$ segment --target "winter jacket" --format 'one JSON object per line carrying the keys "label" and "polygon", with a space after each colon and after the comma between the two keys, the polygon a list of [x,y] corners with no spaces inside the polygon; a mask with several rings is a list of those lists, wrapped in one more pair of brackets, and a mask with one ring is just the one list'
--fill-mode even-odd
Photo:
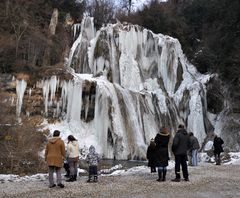
{"label": "winter jacket", "polygon": [[219,153],[223,152],[222,144],[224,144],[224,142],[220,137],[216,137],[215,136],[213,145],[214,147],[214,154],[221,154]]}
{"label": "winter jacket", "polygon": [[70,141],[67,145],[67,152],[68,158],[78,158],[79,156],[79,150],[78,141]]}
{"label": "winter jacket", "polygon": [[175,156],[176,155],[187,155],[187,152],[190,147],[190,142],[188,134],[186,130],[184,129],[179,129],[174,137],[172,146],[172,150]]}
{"label": "winter jacket", "polygon": [[62,167],[64,158],[65,158],[65,147],[64,143],[61,139],[60,137],[54,137],[50,139],[49,140],[46,146],[45,153],[45,159],[47,162],[48,166],[51,166]]}
{"label": "winter jacket", "polygon": [[189,140],[190,142],[190,151],[194,150],[198,150],[200,147],[199,143],[196,137],[194,136],[190,136]]}
{"label": "winter jacket", "polygon": [[150,167],[156,167],[156,146],[149,145],[147,149],[147,153],[148,165]]}
{"label": "winter jacket", "polygon": [[170,138],[169,134],[168,134],[158,133],[155,138],[156,148],[156,165],[157,167],[161,166],[162,167],[168,166],[169,155],[168,148],[169,138]]}
{"label": "winter jacket", "polygon": [[99,155],[98,154],[95,150],[95,147],[91,145],[89,149],[89,152],[86,158],[87,163],[91,166],[97,166],[100,159]]}

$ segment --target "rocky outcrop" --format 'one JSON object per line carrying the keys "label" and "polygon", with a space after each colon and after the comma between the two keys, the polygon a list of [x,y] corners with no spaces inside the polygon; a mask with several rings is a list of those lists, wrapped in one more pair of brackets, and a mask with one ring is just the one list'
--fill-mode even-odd
{"label": "rocky outcrop", "polygon": [[49,32],[51,36],[54,35],[55,35],[57,24],[58,26],[58,9],[55,8],[53,11],[53,12],[50,23],[49,28]]}

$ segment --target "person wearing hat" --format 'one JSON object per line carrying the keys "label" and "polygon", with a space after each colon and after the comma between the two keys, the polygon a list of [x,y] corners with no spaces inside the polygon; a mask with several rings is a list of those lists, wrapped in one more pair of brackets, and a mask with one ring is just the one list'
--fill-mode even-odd
{"label": "person wearing hat", "polygon": [[168,128],[162,127],[160,131],[161,132],[157,134],[155,138],[156,148],[156,165],[158,168],[158,177],[157,181],[166,181],[166,177],[168,162],[169,158],[168,145],[170,136],[167,129]]}
{"label": "person wearing hat", "polygon": [[151,173],[156,172],[156,146],[154,140],[155,139],[151,139],[150,144],[147,149],[147,155],[148,163],[148,167],[150,167]]}

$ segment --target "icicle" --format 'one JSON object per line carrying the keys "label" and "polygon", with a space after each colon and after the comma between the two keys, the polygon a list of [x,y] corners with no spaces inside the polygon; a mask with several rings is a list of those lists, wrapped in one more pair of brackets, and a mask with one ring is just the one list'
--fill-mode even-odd
{"label": "icicle", "polygon": [[17,96],[16,111],[17,117],[21,117],[20,116],[22,105],[23,99],[25,90],[27,86],[27,82],[24,80],[16,80],[16,90]]}
{"label": "icicle", "polygon": [[67,102],[68,100],[67,111],[67,118],[68,122],[75,121],[80,122],[81,114],[82,96],[82,83],[81,81],[79,82],[74,82],[73,84],[69,85],[68,90],[68,95]]}
{"label": "icicle", "polygon": [[32,89],[30,87],[28,93],[29,93],[29,97],[31,97],[32,91]]}
{"label": "icicle", "polygon": [[44,80],[42,83],[43,87],[42,85],[43,93],[44,103],[45,109],[45,113],[47,117],[48,114],[48,104],[49,90],[49,81],[48,80]]}
{"label": "icicle", "polygon": [[[42,87],[43,91],[44,103],[45,109],[45,113],[47,117],[48,115],[48,107],[51,106],[52,106],[53,102],[54,97],[55,99],[55,95],[59,82],[56,76],[52,76],[50,80],[43,80],[40,84],[39,82],[38,86]],[[50,101],[49,98],[49,91],[50,93]]]}
{"label": "icicle", "polygon": [[52,102],[55,97],[55,93],[58,85],[58,81],[56,76],[52,76],[49,82],[50,86],[50,93],[51,91],[50,99],[50,103],[52,103]]}

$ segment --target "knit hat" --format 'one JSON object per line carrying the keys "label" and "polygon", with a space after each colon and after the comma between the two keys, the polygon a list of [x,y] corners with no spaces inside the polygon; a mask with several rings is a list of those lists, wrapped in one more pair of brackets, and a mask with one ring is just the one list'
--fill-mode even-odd
{"label": "knit hat", "polygon": [[160,129],[160,133],[164,134],[168,134],[168,131],[166,127],[163,127]]}

